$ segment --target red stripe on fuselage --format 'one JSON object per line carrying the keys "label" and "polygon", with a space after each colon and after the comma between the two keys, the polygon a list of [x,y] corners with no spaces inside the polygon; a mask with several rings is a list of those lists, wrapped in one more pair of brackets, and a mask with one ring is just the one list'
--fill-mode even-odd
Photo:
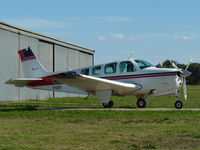
{"label": "red stripe on fuselage", "polygon": [[[63,83],[55,83],[52,78],[53,77],[57,76],[58,77],[57,75],[52,75],[54,76],[43,77],[43,80],[41,81],[36,81],[30,82],[25,85],[33,87],[40,86],[46,86],[55,85],[59,85]],[[175,76],[179,74],[175,73],[173,74],[167,74],[151,75],[146,75],[138,76],[124,77],[120,77],[106,78],[109,80],[123,80],[128,79],[141,78],[145,78],[156,77],[171,76]]]}
{"label": "red stripe on fuselage", "polygon": [[176,73],[174,74],[167,74],[153,75],[148,75],[138,76],[124,77],[119,77],[111,78],[107,78],[105,79],[112,80],[119,80],[130,79],[139,78],[143,78],[156,77],[169,76],[175,76],[179,74]]}

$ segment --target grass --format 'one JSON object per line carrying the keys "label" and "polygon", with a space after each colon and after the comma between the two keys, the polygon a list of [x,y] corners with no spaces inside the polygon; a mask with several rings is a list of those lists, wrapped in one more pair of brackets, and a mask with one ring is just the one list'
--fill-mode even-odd
{"label": "grass", "polygon": [[[200,111],[194,111],[128,111],[100,110],[36,110],[35,107],[98,107],[102,107],[96,97],[91,97],[87,100],[83,100],[83,98],[67,98],[49,99],[45,101],[36,100],[32,100],[24,102],[16,102],[0,103],[0,149],[43,149],[96,150],[103,150],[107,149],[116,150],[162,149],[200,149]],[[185,107],[200,108],[199,97],[200,86],[192,86],[188,88],[188,101],[183,101]],[[150,97],[148,104],[148,108],[163,107],[173,107],[174,97]],[[127,97],[112,97],[115,101],[115,107],[125,107],[132,108],[136,107],[136,100],[132,95]]]}

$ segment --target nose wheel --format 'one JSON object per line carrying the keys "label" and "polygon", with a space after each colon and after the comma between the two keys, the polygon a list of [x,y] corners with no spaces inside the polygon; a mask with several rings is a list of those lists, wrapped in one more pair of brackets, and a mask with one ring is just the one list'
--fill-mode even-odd
{"label": "nose wheel", "polygon": [[177,109],[181,109],[183,107],[183,103],[179,100],[178,99],[175,103],[175,108]]}
{"label": "nose wheel", "polygon": [[179,90],[176,90],[176,94],[175,92],[176,96],[175,94],[177,100],[174,105],[176,109],[181,109],[183,107],[183,103],[180,101],[179,96]]}

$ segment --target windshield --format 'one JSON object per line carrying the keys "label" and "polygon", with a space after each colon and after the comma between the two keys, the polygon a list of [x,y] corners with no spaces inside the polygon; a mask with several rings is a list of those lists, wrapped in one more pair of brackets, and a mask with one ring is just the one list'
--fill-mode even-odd
{"label": "windshield", "polygon": [[148,67],[152,67],[154,66],[150,63],[146,61],[139,59],[135,60],[135,61],[138,65],[140,68],[141,69],[143,69]]}

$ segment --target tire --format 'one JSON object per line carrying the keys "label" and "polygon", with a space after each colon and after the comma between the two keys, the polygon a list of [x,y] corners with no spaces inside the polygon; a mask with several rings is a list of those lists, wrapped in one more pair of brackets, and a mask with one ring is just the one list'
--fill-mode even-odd
{"label": "tire", "polygon": [[137,104],[138,108],[145,108],[146,106],[146,101],[143,99],[138,99]]}
{"label": "tire", "polygon": [[111,100],[107,103],[105,103],[101,104],[105,107],[103,108],[112,108],[114,104],[114,101]]}
{"label": "tire", "polygon": [[181,109],[183,107],[183,103],[182,102],[178,100],[178,101],[175,102],[175,108],[177,109]]}

